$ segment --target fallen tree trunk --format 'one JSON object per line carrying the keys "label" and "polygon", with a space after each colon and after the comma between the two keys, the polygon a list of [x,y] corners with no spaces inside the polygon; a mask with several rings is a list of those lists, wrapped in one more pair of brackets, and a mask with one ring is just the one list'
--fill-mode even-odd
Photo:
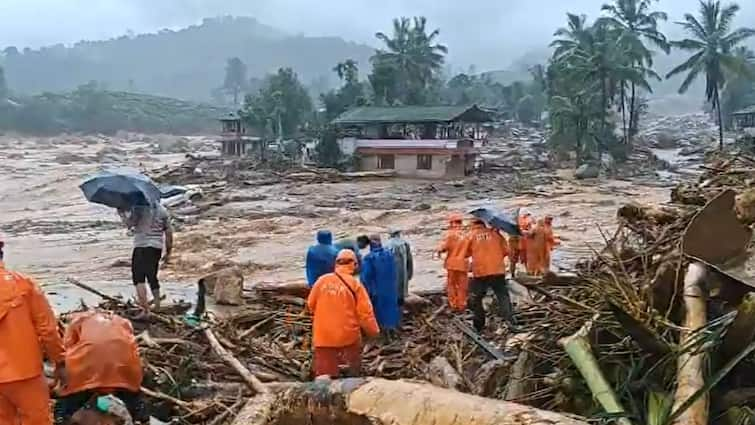
{"label": "fallen tree trunk", "polygon": [[[683,297],[685,308],[684,330],[681,335],[680,346],[688,344],[698,331],[706,325],[706,301],[702,287],[706,272],[706,267],[700,262],[689,264],[684,281],[684,290]],[[674,408],[675,412],[691,397],[705,386],[704,374],[705,360],[705,351],[693,348],[685,350],[678,358],[677,369],[677,386],[674,398]],[[709,396],[704,394],[688,408],[678,416],[673,423],[680,425],[708,425],[708,414]]]}
{"label": "fallen tree trunk", "polygon": [[250,399],[232,425],[280,425],[326,423],[336,425],[422,425],[426,424],[443,425],[461,424],[470,425],[587,425],[582,419],[504,401],[483,398],[437,387],[427,384],[400,380],[396,381],[381,379],[348,379],[340,381],[320,380],[311,383],[297,384],[273,390],[271,394],[266,394]]}

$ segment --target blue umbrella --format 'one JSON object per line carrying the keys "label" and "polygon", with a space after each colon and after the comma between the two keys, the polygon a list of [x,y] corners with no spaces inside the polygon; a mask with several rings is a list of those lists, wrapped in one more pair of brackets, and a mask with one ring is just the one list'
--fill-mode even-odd
{"label": "blue umbrella", "polygon": [[108,170],[91,177],[81,184],[80,188],[88,201],[123,210],[129,210],[134,207],[142,206],[158,205],[162,193],[150,178],[136,171],[127,169],[121,170]]}
{"label": "blue umbrella", "polygon": [[514,236],[521,236],[518,224],[515,219],[511,219],[506,213],[497,213],[487,208],[478,208],[470,212],[470,214],[483,221],[492,227]]}

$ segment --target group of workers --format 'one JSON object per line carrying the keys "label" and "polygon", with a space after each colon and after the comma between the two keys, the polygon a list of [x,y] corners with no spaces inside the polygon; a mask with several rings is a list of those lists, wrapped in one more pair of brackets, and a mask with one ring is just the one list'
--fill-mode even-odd
{"label": "group of workers", "polygon": [[[533,225],[531,213],[522,213],[516,218],[520,235],[506,237],[498,230],[486,225],[484,221],[478,218],[472,218],[469,230],[464,227],[464,215],[455,212],[449,216],[449,226],[435,253],[440,257],[445,255],[444,266],[447,272],[447,282],[446,286],[449,305],[455,312],[464,312],[468,306],[473,314],[473,324],[478,331],[484,329],[486,320],[482,302],[489,289],[493,291],[497,298],[501,316],[505,319],[511,328],[515,330],[516,326],[506,278],[507,266],[512,278],[516,277],[516,263],[525,265],[528,275],[541,276],[550,271],[551,253],[555,246],[560,243],[552,228],[553,219],[550,215],[540,219]],[[468,277],[470,270],[472,275],[471,283]]]}
{"label": "group of workers", "polygon": [[[315,376],[325,375],[339,376],[345,373],[351,375],[360,369],[361,360],[362,332],[372,337],[382,334],[389,339],[395,336],[401,320],[401,308],[408,294],[409,283],[413,276],[414,267],[411,245],[403,239],[399,230],[390,231],[388,240],[383,244],[380,235],[365,236],[334,242],[331,231],[322,230],[317,233],[317,243],[307,250],[305,264],[307,281],[311,289],[307,304],[313,316],[313,372]],[[339,370],[339,365],[346,365],[345,370]],[[362,257],[362,251],[368,248],[368,252]]]}
{"label": "group of workers", "polygon": [[[343,376],[358,373],[361,363],[362,333],[372,338],[382,333],[389,338],[394,335],[400,323],[401,311],[413,273],[413,261],[410,245],[402,239],[399,231],[390,231],[390,238],[384,246],[378,235],[357,237],[356,241],[346,240],[334,243],[331,231],[321,230],[316,235],[317,243],[309,248],[306,255],[306,278],[311,289],[307,306],[313,317],[313,375]],[[472,218],[469,228],[464,227],[464,216],[460,213],[452,213],[449,218],[449,227],[436,251],[437,256],[444,257],[444,267],[447,272],[447,295],[451,310],[461,313],[471,309],[475,329],[482,332],[487,322],[482,300],[491,289],[498,301],[499,313],[512,331],[518,331],[508,287],[507,270],[515,277],[517,263],[524,264],[528,273],[535,276],[546,274],[550,268],[550,253],[559,242],[553,232],[552,217],[547,216],[533,223],[531,214],[524,213],[516,217],[520,235],[506,237],[503,233],[477,218]],[[369,252],[362,258],[362,251],[369,247]]]}
{"label": "group of workers", "polygon": [[[58,396],[54,411],[55,424],[97,425],[108,424],[107,405],[115,399],[136,423],[149,420],[140,396],[142,367],[132,326],[129,321],[109,312],[93,311],[74,314],[61,338],[55,316],[43,292],[32,279],[6,269],[3,262],[4,243],[0,241],[0,396],[0,425],[51,425],[54,421],[49,409],[51,385]],[[323,230],[316,234],[317,243],[306,252],[306,278],[311,289],[306,305],[313,317],[313,376],[329,375],[333,377],[358,375],[361,368],[363,336],[393,338],[400,325],[402,308],[415,270],[411,247],[398,230],[390,232],[385,244],[379,235],[365,236],[334,242],[331,231]],[[553,232],[551,216],[533,222],[530,214],[522,214],[517,218],[521,236],[507,236],[474,217],[467,229],[462,213],[454,213],[449,216],[449,227],[436,251],[437,256],[444,256],[444,267],[447,271],[447,291],[450,308],[457,312],[472,311],[474,327],[480,332],[487,324],[482,300],[490,289],[498,299],[499,313],[515,331],[516,323],[508,290],[507,269],[514,278],[517,264],[523,264],[530,275],[541,275],[549,272],[551,251],[559,242]],[[145,215],[122,214],[125,222],[136,231],[132,265],[132,275],[140,304],[148,313],[147,282],[159,307],[160,296],[157,274],[160,259],[169,260],[172,244],[172,231],[166,210],[159,207]],[[43,372],[44,357],[55,365],[54,383],[49,384]]]}
{"label": "group of workers", "polygon": [[[140,396],[142,380],[142,366],[131,322],[109,312],[91,311],[73,314],[61,338],[58,323],[47,299],[40,287],[30,277],[8,270],[4,265],[4,243],[0,241],[0,342],[0,425],[53,425],[53,416],[50,411],[50,387],[59,396],[54,409],[54,424],[96,425],[116,423],[108,404],[122,403],[131,419],[137,423],[147,423],[149,419]],[[54,365],[54,382],[48,382],[44,372],[44,357]]]}

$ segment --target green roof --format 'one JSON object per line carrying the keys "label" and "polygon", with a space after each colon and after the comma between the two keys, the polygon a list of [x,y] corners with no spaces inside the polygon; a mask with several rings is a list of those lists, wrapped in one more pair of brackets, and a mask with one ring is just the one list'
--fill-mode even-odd
{"label": "green roof", "polygon": [[734,112],[733,115],[742,115],[755,114],[755,105],[751,105],[753,106],[750,106],[741,110]]}
{"label": "green roof", "polygon": [[410,106],[388,107],[360,107],[347,111],[331,122],[338,125],[381,123],[385,124],[396,123],[422,123],[462,121],[469,122],[483,122],[492,121],[492,114],[482,110],[475,105],[471,106]]}

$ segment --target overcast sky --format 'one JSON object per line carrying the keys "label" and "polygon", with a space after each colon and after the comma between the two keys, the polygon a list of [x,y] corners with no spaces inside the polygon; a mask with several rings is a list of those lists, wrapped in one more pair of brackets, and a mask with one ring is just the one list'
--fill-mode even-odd
{"label": "overcast sky", "polygon": [[[202,18],[230,14],[256,17],[260,22],[280,28],[288,32],[312,35],[337,35],[351,40],[373,44],[375,31],[388,30],[393,16],[427,15],[431,27],[441,28],[441,40],[451,48],[451,59],[458,67],[474,63],[483,68],[502,66],[524,52],[547,44],[554,30],[564,23],[566,10],[594,17],[599,14],[600,7],[606,0],[322,0],[6,0],[0,0],[0,46],[35,47],[58,43],[72,43],[82,39],[102,39],[121,35],[130,30],[136,33],[153,32],[162,28],[178,28],[200,22]],[[672,21],[681,19],[683,13],[697,11],[697,0],[660,0],[659,7],[668,12]],[[739,24],[755,22],[755,1],[741,0],[742,10]]]}

